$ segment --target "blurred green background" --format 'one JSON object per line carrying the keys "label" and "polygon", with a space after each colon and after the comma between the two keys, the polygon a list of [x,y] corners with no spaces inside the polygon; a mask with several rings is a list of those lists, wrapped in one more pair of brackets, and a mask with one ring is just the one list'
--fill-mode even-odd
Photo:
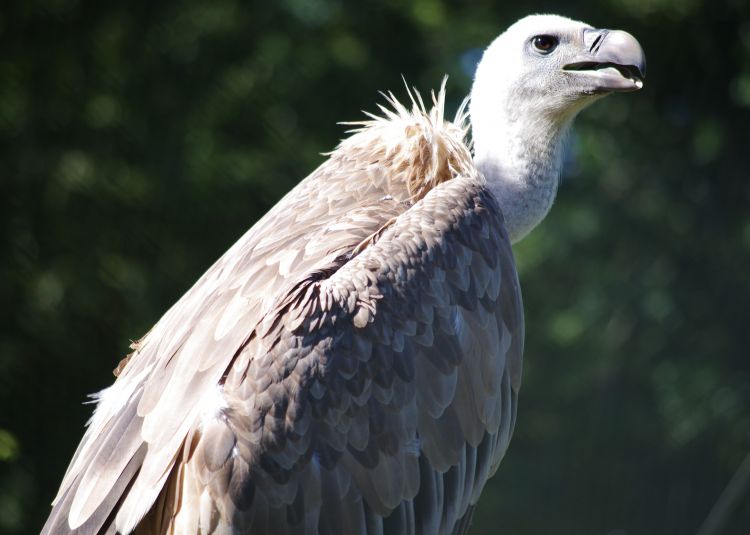
{"label": "blurred green background", "polygon": [[448,72],[451,112],[468,91],[473,69],[483,47],[509,24],[529,12],[558,12],[603,27],[626,29],[638,37],[648,54],[649,73],[645,89],[637,94],[609,97],[579,118],[559,199],[545,223],[516,248],[526,306],[527,332],[524,381],[516,435],[502,467],[483,493],[474,534],[696,534],[734,475],[736,483],[716,525],[700,534],[750,534],[750,473],[739,469],[750,448],[750,131],[750,6],[744,0],[592,0],[516,3],[426,0],[361,3],[326,0],[259,2],[212,0],[178,2],[30,0],[0,6],[0,315],[0,533],[37,533],[91,411],[85,396],[110,384],[114,367],[127,350],[230,244],[280,197],[320,163],[345,132],[337,121],[356,120],[382,100],[376,91],[392,89],[403,98],[401,75],[426,92]]}

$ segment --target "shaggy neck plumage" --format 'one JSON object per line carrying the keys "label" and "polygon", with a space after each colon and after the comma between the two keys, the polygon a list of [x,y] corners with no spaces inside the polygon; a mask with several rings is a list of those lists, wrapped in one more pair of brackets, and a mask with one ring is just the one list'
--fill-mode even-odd
{"label": "shaggy neck plumage", "polygon": [[[505,98],[496,94],[484,94],[474,90],[470,109],[474,148],[474,162],[486,179],[489,188],[498,200],[506,222],[506,227],[512,242],[520,240],[542,220],[552,205],[556,194],[563,159],[564,145],[573,118],[540,112],[541,106],[535,106],[536,99],[529,99],[528,95],[517,98]],[[506,104],[499,106],[498,101]]]}

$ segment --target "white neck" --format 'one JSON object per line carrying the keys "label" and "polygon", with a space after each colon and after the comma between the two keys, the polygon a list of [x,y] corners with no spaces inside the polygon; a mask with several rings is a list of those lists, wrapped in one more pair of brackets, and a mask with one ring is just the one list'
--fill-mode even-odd
{"label": "white neck", "polygon": [[[534,228],[546,215],[553,203],[557,190],[563,159],[565,141],[574,117],[560,117],[539,112],[542,106],[535,106],[535,100],[527,95],[517,99],[505,98],[501,95],[485,95],[473,91],[470,111],[473,135],[475,164],[486,179],[489,188],[499,202],[511,241],[518,241]],[[504,106],[497,103],[504,102]]]}

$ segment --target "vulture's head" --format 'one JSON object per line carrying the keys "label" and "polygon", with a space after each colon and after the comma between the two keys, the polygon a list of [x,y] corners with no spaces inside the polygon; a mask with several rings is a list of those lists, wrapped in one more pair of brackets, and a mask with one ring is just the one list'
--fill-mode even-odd
{"label": "vulture's head", "polygon": [[472,100],[483,100],[487,98],[496,104],[501,101],[514,108],[520,105],[524,108],[534,107],[535,113],[545,113],[565,119],[570,117],[597,98],[613,92],[633,91],[642,88],[645,71],[645,56],[637,40],[627,32],[593,28],[585,23],[554,15],[532,15],[518,21],[496,39],[487,49],[477,69]]}
{"label": "vulture's head", "polygon": [[511,238],[515,241],[524,235],[545,216],[555,196],[562,160],[562,148],[568,129],[578,112],[598,99],[611,93],[635,91],[642,87],[646,68],[645,55],[637,40],[627,32],[594,28],[585,23],[554,15],[532,15],[519,20],[490,44],[477,67],[471,95],[470,111],[476,162],[487,178],[503,209]]}

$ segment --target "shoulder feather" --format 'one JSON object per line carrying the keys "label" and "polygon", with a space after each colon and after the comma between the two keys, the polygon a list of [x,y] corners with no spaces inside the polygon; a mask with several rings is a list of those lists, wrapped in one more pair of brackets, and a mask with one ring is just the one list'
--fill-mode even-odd
{"label": "shoulder feather", "polygon": [[378,105],[382,115],[368,114],[369,120],[347,123],[356,126],[353,135],[342,141],[334,154],[340,153],[348,158],[377,163],[393,183],[405,186],[409,201],[416,202],[437,185],[458,176],[473,176],[477,174],[467,141],[468,127],[465,101],[459,109],[454,122],[445,120],[445,79],[438,93],[431,92],[433,107],[428,111],[420,94],[416,89],[407,90],[412,105],[410,109],[396,99],[392,92],[383,95],[390,106]]}

